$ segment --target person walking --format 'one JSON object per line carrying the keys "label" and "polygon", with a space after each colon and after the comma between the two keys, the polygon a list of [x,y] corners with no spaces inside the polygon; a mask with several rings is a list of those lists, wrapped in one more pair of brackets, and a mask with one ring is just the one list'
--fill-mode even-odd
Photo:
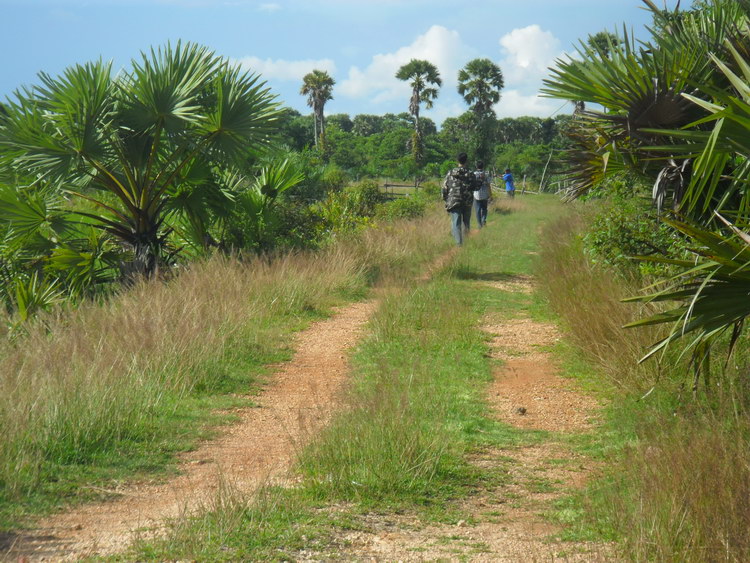
{"label": "person walking", "polygon": [[475,175],[475,185],[477,189],[473,192],[474,204],[478,227],[481,228],[486,224],[488,209],[488,203],[491,197],[491,189],[489,175],[484,170],[484,161],[477,161],[477,169],[474,173]]}
{"label": "person walking", "polygon": [[509,198],[513,198],[515,194],[515,189],[513,176],[510,169],[506,167],[503,177],[502,177],[505,182],[506,188],[506,194]]}
{"label": "person walking", "polygon": [[457,158],[458,162],[458,167],[452,169],[446,174],[442,186],[442,194],[446,210],[450,214],[451,224],[451,231],[457,245],[462,246],[465,235],[469,232],[473,199],[473,192],[475,185],[475,176],[467,167],[467,153],[460,153]]}

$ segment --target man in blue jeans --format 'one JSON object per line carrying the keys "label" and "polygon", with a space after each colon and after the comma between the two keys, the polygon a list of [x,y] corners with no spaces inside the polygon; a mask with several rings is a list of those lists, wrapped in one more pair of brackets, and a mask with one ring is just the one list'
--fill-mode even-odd
{"label": "man in blue jeans", "polygon": [[467,167],[467,153],[460,153],[457,158],[459,166],[449,171],[444,179],[442,187],[442,194],[447,212],[450,214],[452,235],[459,246],[463,243],[464,235],[468,233],[470,226],[471,213],[473,204],[473,191],[475,187],[475,176]]}
{"label": "man in blue jeans", "polygon": [[484,170],[484,161],[477,161],[477,169],[474,173],[475,175],[475,190],[473,194],[477,223],[480,229],[486,224],[488,209],[488,205],[491,195],[491,188],[488,174]]}

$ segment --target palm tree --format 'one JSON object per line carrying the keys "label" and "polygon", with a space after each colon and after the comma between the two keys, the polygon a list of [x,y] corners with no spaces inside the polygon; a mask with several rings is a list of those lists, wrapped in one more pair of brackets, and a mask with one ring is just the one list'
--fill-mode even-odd
{"label": "palm tree", "polygon": [[419,116],[421,103],[425,103],[425,108],[430,109],[438,95],[438,88],[443,84],[436,66],[425,60],[412,59],[409,63],[401,66],[395,76],[398,80],[409,81],[412,88],[412,93],[409,106],[409,112],[414,118],[415,130],[412,141],[412,151],[417,163],[421,162],[423,154]]}
{"label": "palm tree", "polygon": [[669,195],[680,218],[664,220],[691,242],[692,257],[648,258],[671,265],[678,273],[635,301],[664,301],[672,307],[632,325],[671,323],[671,333],[655,344],[649,356],[685,336],[690,337],[683,349],[692,352],[696,380],[707,372],[712,344],[718,336],[731,331],[730,344],[735,344],[750,313],[747,297],[750,286],[750,196],[747,189],[750,171],[750,4],[733,0],[714,0],[681,13],[660,10],[652,0],[644,0],[654,15],[654,29],[659,30],[651,42],[638,49],[628,37],[621,45],[612,43],[607,58],[592,45],[582,47],[580,60],[559,61],[545,92],[557,98],[595,102],[605,107],[603,112],[586,111],[577,116],[573,151],[569,155],[576,183],[572,196],[578,195],[615,170],[628,169],[650,178],[654,182],[653,195],[659,205]]}
{"label": "palm tree", "polygon": [[303,77],[303,84],[300,90],[300,94],[307,96],[307,103],[313,110],[314,116],[315,140],[316,148],[324,144],[325,134],[324,111],[324,107],[327,101],[333,99],[332,92],[335,81],[326,71],[314,70]]}
{"label": "palm tree", "polygon": [[[244,72],[200,45],[179,43],[142,54],[129,70],[113,75],[111,64],[100,61],[68,68],[59,78],[41,74],[41,85],[21,91],[6,107],[8,115],[0,124],[0,167],[18,170],[25,176],[50,182],[89,202],[102,213],[86,212],[79,213],[116,238],[133,256],[128,268],[134,273],[151,275],[164,260],[168,238],[173,229],[169,222],[181,186],[192,177],[205,176],[237,166],[244,166],[271,146],[279,112],[273,96],[258,76]],[[231,203],[216,182],[203,182],[199,190],[213,190],[226,206]]]}
{"label": "palm tree", "polygon": [[500,100],[500,93],[504,86],[503,74],[499,66],[485,58],[478,58],[468,62],[458,75],[458,91],[469,105],[474,114],[481,118],[494,113],[492,106]]}
{"label": "palm tree", "polygon": [[500,99],[500,93],[504,85],[503,75],[500,67],[487,58],[478,58],[468,62],[458,73],[458,91],[463,97],[469,106],[475,117],[475,126],[478,139],[477,156],[482,160],[486,160],[487,156],[490,133],[489,129],[495,115],[492,108]]}
{"label": "palm tree", "polygon": [[671,198],[673,207],[683,212],[691,212],[710,204],[702,199],[707,193],[695,194],[701,200],[688,202],[685,198],[690,180],[691,153],[677,150],[686,143],[672,132],[687,126],[705,116],[705,111],[685,97],[700,89],[721,90],[729,87],[729,82],[711,62],[711,52],[727,57],[724,40],[736,32],[744,16],[739,3],[728,0],[716,0],[710,8],[683,13],[679,18],[664,13],[650,0],[642,0],[653,10],[656,28],[669,26],[670,33],[655,35],[652,44],[642,46],[627,34],[620,40],[608,42],[609,50],[605,58],[594,40],[582,44],[575,59],[558,60],[545,84],[544,93],[551,97],[602,106],[604,111],[580,111],[571,129],[575,146],[571,153],[570,196],[576,197],[586,192],[605,176],[626,168],[654,182],[654,191],[658,204]]}

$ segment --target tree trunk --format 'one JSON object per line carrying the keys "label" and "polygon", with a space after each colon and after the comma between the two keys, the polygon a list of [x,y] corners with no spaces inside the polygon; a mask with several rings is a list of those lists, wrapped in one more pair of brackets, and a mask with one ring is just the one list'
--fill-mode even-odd
{"label": "tree trunk", "polygon": [[313,115],[314,119],[314,140],[315,146],[317,149],[318,145],[318,126],[317,113],[315,110]]}
{"label": "tree trunk", "polygon": [[551,160],[554,150],[555,149],[552,149],[546,162],[540,182],[539,189],[540,193],[544,191],[544,182],[548,166]]}

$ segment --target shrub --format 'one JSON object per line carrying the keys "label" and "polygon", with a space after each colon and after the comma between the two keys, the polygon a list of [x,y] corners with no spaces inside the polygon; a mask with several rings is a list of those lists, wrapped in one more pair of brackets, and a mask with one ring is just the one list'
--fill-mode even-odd
{"label": "shrub", "polygon": [[320,179],[321,186],[324,192],[341,190],[347,184],[347,177],[344,171],[340,168],[338,166],[329,164],[325,168]]}
{"label": "shrub", "polygon": [[450,170],[456,166],[456,162],[453,160],[445,160],[440,166],[440,175],[441,177],[445,177]]}
{"label": "shrub", "polygon": [[682,237],[660,220],[656,212],[645,199],[630,195],[612,197],[596,215],[584,235],[584,245],[587,253],[592,261],[616,268],[621,273],[626,274],[655,275],[668,273],[664,265],[634,260],[633,257],[657,255],[663,257],[680,257],[685,249],[685,243]]}
{"label": "shrub", "polygon": [[427,177],[439,177],[441,172],[440,164],[436,163],[428,163],[424,168],[424,175]]}
{"label": "shrub", "polygon": [[420,192],[426,199],[431,200],[441,200],[442,196],[441,185],[439,181],[428,181],[421,184]]}
{"label": "shrub", "polygon": [[377,205],[382,203],[386,200],[385,196],[381,191],[378,183],[374,180],[364,180],[346,188],[345,193],[352,207],[354,213],[366,217],[370,217],[375,215]]}
{"label": "shrub", "polygon": [[427,207],[428,201],[427,197],[415,194],[393,200],[379,206],[376,215],[379,219],[389,220],[402,219],[414,219],[420,217],[424,214]]}

